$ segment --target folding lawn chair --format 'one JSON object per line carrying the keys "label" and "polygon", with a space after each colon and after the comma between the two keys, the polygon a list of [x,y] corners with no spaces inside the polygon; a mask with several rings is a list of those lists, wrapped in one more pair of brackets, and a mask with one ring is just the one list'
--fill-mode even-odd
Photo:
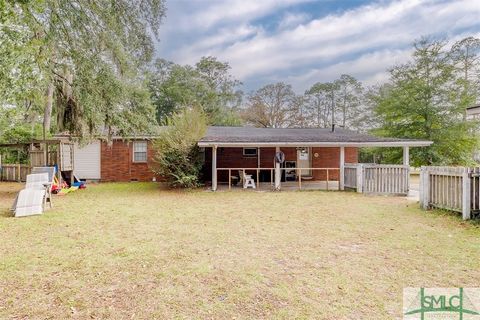
{"label": "folding lawn chair", "polygon": [[29,215],[42,214],[46,206],[47,198],[47,192],[51,187],[48,178],[49,178],[48,173],[44,173],[32,174],[27,175],[25,189],[21,190],[18,195],[14,203],[13,207],[16,217],[29,216]]}
{"label": "folding lawn chair", "polygon": [[55,182],[55,178],[56,168],[54,167],[33,167],[31,172],[32,174],[47,173],[48,175],[48,181],[44,183],[44,187],[46,188],[46,201],[49,202],[50,207],[52,207],[52,187]]}

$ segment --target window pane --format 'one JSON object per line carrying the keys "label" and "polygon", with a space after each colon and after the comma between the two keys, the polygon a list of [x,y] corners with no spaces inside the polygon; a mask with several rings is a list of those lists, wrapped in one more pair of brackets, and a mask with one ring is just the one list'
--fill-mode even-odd
{"label": "window pane", "polygon": [[134,144],[134,152],[146,152],[147,150],[147,142],[143,141],[135,141]]}
{"label": "window pane", "polygon": [[135,152],[134,155],[134,162],[146,162],[147,160],[147,153],[145,152]]}
{"label": "window pane", "polygon": [[257,155],[257,149],[255,148],[244,148],[243,150],[243,154],[246,155],[253,156]]}
{"label": "window pane", "polygon": [[134,153],[133,160],[135,162],[146,162],[147,160],[147,142],[145,141],[135,141],[133,144],[133,149]]}

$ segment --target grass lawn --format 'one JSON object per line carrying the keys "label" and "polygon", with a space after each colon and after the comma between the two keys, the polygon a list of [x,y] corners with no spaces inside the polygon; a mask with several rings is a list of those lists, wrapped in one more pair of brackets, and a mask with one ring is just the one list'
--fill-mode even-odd
{"label": "grass lawn", "polygon": [[437,211],[426,213],[418,209],[418,205],[401,198],[369,197],[350,192],[244,192],[166,191],[151,183],[109,184],[91,185],[85,190],[54,199],[54,209],[41,216],[15,219],[6,215],[19,185],[2,183],[0,187],[0,319],[96,319],[162,319],[173,318],[244,319],[248,318],[301,319],[397,319],[401,317],[403,287],[478,287],[480,283],[480,229],[477,224],[462,221],[456,216]]}

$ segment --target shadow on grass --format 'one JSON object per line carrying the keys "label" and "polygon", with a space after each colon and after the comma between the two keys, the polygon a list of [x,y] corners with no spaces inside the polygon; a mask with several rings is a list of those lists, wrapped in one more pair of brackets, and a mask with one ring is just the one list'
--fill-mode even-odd
{"label": "shadow on grass", "polygon": [[458,212],[446,210],[447,209],[433,209],[425,211],[425,212],[433,216],[441,218],[445,218],[450,219],[459,223],[467,223],[477,227],[480,227],[480,214],[476,213],[477,214],[472,214],[472,216],[470,220],[463,220],[462,218],[462,214]]}
{"label": "shadow on grass", "polygon": [[9,209],[5,208],[6,209],[1,209],[0,212],[0,218],[10,218],[14,217],[14,216],[13,212]]}

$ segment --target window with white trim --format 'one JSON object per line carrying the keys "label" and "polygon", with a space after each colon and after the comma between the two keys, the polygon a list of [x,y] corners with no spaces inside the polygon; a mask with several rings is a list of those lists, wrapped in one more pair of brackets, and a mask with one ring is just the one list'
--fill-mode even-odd
{"label": "window with white trim", "polygon": [[147,162],[147,142],[145,141],[134,141],[133,144],[133,162]]}
{"label": "window with white trim", "polygon": [[243,148],[243,155],[246,156],[250,156],[254,157],[257,156],[257,148]]}

